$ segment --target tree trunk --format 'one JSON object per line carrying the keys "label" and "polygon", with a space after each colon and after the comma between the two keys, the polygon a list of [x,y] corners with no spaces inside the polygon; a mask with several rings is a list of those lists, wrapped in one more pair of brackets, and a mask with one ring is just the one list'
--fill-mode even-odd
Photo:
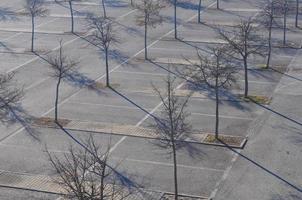
{"label": "tree trunk", "polygon": [[32,14],[32,31],[31,46],[31,52],[34,52],[34,41],[35,27],[35,23],[34,18],[35,18]]}
{"label": "tree trunk", "polygon": [[101,4],[102,2],[103,14],[104,18],[107,18],[105,4],[105,0],[100,0],[102,1]]}
{"label": "tree trunk", "polygon": [[55,105],[55,122],[58,123],[58,108],[59,94],[59,89],[61,81],[61,77],[62,76],[58,77],[58,81],[56,86],[56,90]]}
{"label": "tree trunk", "polygon": [[272,47],[272,39],[271,41],[272,33],[272,28],[273,18],[271,15],[269,27],[268,32],[269,30],[268,39],[268,54],[267,59],[266,68],[269,68],[270,64],[271,55]]}
{"label": "tree trunk", "polygon": [[285,9],[283,19],[283,44],[285,47],[286,43],[286,36],[287,22],[287,5],[284,6],[286,6]]}
{"label": "tree trunk", "polygon": [[106,171],[106,163],[101,164],[103,165],[102,173],[100,174],[102,174],[101,178],[100,189],[101,190],[100,193],[100,200],[103,200],[104,198],[105,185],[104,182]]}
{"label": "tree trunk", "polygon": [[216,3],[217,9],[220,9],[219,2],[219,0],[217,0]]}
{"label": "tree trunk", "polygon": [[106,46],[105,50],[105,54],[106,68],[106,86],[109,87],[110,86],[109,77],[109,71],[108,56],[108,49]]}
{"label": "tree trunk", "polygon": [[70,12],[71,16],[71,33],[74,33],[74,21],[73,10],[72,3],[73,2],[69,1]]}
{"label": "tree trunk", "polygon": [[174,36],[176,40],[177,38],[177,0],[174,0]]}
{"label": "tree trunk", "polygon": [[218,78],[216,78],[215,88],[216,104],[216,116],[215,131],[215,138],[218,139],[219,129],[219,93],[218,82]]}
{"label": "tree trunk", "polygon": [[299,13],[299,0],[296,0],[296,12],[295,23],[295,27],[298,28]]}
{"label": "tree trunk", "polygon": [[[175,142],[173,138],[172,144],[173,156],[174,175],[174,186],[175,198],[173,199],[178,200],[178,183],[177,168],[177,162],[176,151]],[[171,137],[175,138],[173,136]]]}
{"label": "tree trunk", "polygon": [[199,0],[198,13],[198,23],[201,23],[201,0]]}
{"label": "tree trunk", "polygon": [[245,86],[244,97],[248,97],[248,70],[247,61],[247,57],[242,58],[244,59],[244,64],[245,78]]}
{"label": "tree trunk", "polygon": [[144,40],[145,54],[145,60],[149,59],[148,58],[147,49],[147,27],[148,29],[147,20],[147,16],[145,16],[145,23],[144,21],[145,25],[144,23],[145,27],[145,31]]}

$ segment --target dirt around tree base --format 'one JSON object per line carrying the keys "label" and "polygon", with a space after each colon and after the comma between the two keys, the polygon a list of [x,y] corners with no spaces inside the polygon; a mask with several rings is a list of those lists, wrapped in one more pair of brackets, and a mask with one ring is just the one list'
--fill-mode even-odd
{"label": "dirt around tree base", "polygon": [[[54,118],[46,117],[40,117],[42,118],[37,118],[33,120],[32,124],[35,126],[44,127],[49,127],[53,128],[54,127],[58,127],[54,120]],[[58,119],[58,123],[62,126],[66,126],[67,124],[71,122],[71,120],[65,119]]]}
{"label": "dirt around tree base", "polygon": [[224,135],[219,135],[217,140],[216,136],[215,138],[215,134],[208,134],[203,141],[204,143],[217,145],[221,145],[225,146],[226,145],[232,147],[242,148],[244,145],[246,141],[246,139],[247,138],[238,136]]}
{"label": "dirt around tree base", "polygon": [[[207,198],[198,197],[188,196],[181,195],[178,195],[178,200],[203,200]],[[160,200],[173,200],[175,199],[173,194],[167,194],[167,193],[163,195]]]}

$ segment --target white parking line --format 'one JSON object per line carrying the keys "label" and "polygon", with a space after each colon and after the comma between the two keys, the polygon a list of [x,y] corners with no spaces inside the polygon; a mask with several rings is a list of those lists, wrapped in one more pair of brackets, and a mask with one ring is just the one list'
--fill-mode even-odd
{"label": "white parking line", "polygon": [[182,49],[178,47],[176,48],[167,48],[153,47],[154,48],[150,48],[150,50],[163,50],[165,52],[173,51],[176,52],[174,51],[179,52],[188,52],[192,54],[192,51],[195,51],[189,48]]}
{"label": "white parking line", "polygon": [[[127,63],[132,59],[139,55],[140,53],[144,52],[144,48],[143,48],[135,54],[109,71],[109,73],[111,73],[119,68],[126,63]],[[174,29],[171,29],[170,31],[163,35],[158,39],[147,46],[147,48],[151,47],[152,46],[161,40],[161,39],[174,32]],[[77,91],[79,92],[76,92],[65,99],[59,103],[59,106],[63,104],[73,97],[78,94],[81,90]],[[103,74],[103,75],[96,79],[94,80],[97,81],[98,81],[106,77],[106,74]],[[197,16],[196,14],[187,20],[185,22],[190,21],[196,17]],[[53,111],[54,109],[54,107],[48,111],[43,115],[45,115]],[[217,3],[215,2],[211,4],[207,7],[211,7]]]}
{"label": "white parking line", "polygon": [[[154,161],[142,160],[126,158],[124,159],[123,160],[123,161],[127,161],[140,163],[144,164],[159,165],[164,166],[173,167],[173,163],[166,163]],[[203,167],[199,167],[186,165],[178,164],[177,167],[184,168],[199,170],[203,170],[219,172],[221,173],[225,171],[223,169],[219,169]],[[112,157],[113,159],[117,159],[118,158]]]}
{"label": "white parking line", "polygon": [[141,108],[145,109],[146,110],[150,110],[153,108],[142,108],[144,107],[139,108],[133,105],[131,108],[131,106],[127,106],[113,105],[106,104],[92,103],[82,102],[70,101],[66,104],[76,104],[83,105],[96,106],[105,107],[116,108],[120,108],[134,110],[141,110]]}
{"label": "white parking line", "polygon": [[[226,115],[219,115],[219,118],[233,119],[246,120],[253,120],[253,118],[245,117]],[[215,117],[217,116],[213,114],[199,113],[190,113],[193,115],[197,115],[209,117]]]}
{"label": "white parking line", "polygon": [[[14,71],[34,61],[40,59],[39,57],[34,57],[34,58],[14,68],[10,69],[7,73],[9,73]],[[63,42],[63,46],[67,45],[74,42],[75,41],[81,38],[77,37],[75,37],[75,38],[64,43]],[[123,15],[116,18],[116,20],[122,18],[126,15],[130,15],[132,13],[136,11],[134,10],[131,11]],[[59,46],[58,46],[54,48],[49,51],[54,51],[59,49],[61,47]],[[84,37],[90,34],[92,32],[90,31],[86,33],[85,36],[82,37]]]}
{"label": "white parking line", "polygon": [[[111,105],[107,104],[93,103],[81,102],[73,101],[69,101],[68,104],[77,104],[81,105],[98,106],[102,107],[119,108],[124,109],[137,110],[141,110],[141,108],[139,108],[135,106],[129,106]],[[236,116],[228,115],[219,115],[220,118],[236,119],[249,120],[253,120],[253,118],[247,117]],[[193,115],[197,115],[209,117],[213,117],[217,116],[213,114],[203,113],[192,112],[191,114]],[[152,110],[152,108],[143,108],[143,109],[148,110]],[[161,109],[157,110],[160,111],[160,110]]]}
{"label": "white parking line", "polygon": [[[16,37],[24,33],[25,32],[20,32],[18,33],[17,33],[13,35],[2,40],[3,41],[7,41]],[[40,24],[35,27],[38,28],[42,26],[53,22],[57,20],[58,19],[55,19],[48,21]]]}
{"label": "white parking line", "polygon": [[143,75],[159,76],[165,76],[168,74],[166,73],[167,74],[161,73],[157,73],[143,72],[128,71],[123,71],[117,70],[113,73],[119,73],[128,74]]}
{"label": "white parking line", "polygon": [[[222,177],[219,181],[217,181],[215,185],[215,189],[211,192],[210,197],[208,198],[209,200],[214,199],[217,194],[219,188],[222,183],[222,182],[226,180],[234,164],[237,160],[239,156],[238,152],[237,154],[233,152],[232,152],[234,156],[233,157],[231,161],[231,163],[227,168],[224,173]],[[252,19],[256,18],[259,13],[260,12],[258,12],[254,14],[251,19]],[[242,150],[238,150],[239,154],[241,151]],[[250,133],[246,136],[248,137]]]}
{"label": "white parking line", "polygon": [[[162,162],[146,160],[142,160],[129,158],[122,158],[123,161],[135,162],[144,164],[148,164],[165,166],[172,167],[173,165],[173,163]],[[181,168],[186,168],[190,169],[203,170],[219,172],[223,172],[225,170],[221,169],[218,169],[198,166],[192,166],[188,165],[178,164],[177,166]],[[0,144],[0,147],[4,147],[17,149],[21,149],[27,151],[37,151],[37,149],[23,145],[9,144]],[[46,149],[51,153],[69,154],[71,153],[67,150],[50,149]],[[118,160],[122,159],[121,158],[116,156],[112,156],[111,159]],[[41,149],[44,153],[45,149],[42,148]],[[0,171],[4,171],[5,170],[1,170],[0,168]]]}
{"label": "white parking line", "polygon": [[[26,128],[22,127],[21,128],[8,135],[1,139],[0,138],[0,143],[12,137],[13,137],[21,132]],[[117,19],[125,17],[128,14],[130,14],[136,11],[137,10],[133,10],[121,16],[116,18]],[[78,38],[78,37],[74,39],[69,41],[69,42],[64,43],[63,45],[69,44],[70,43],[80,38]],[[53,108],[44,113],[42,116],[44,116],[51,112],[54,108],[53,106]],[[18,66],[15,70],[23,66],[22,64],[22,66]],[[72,96],[74,95],[70,95],[67,99]],[[59,47],[55,48],[56,49],[60,48]],[[35,58],[38,59],[39,59],[39,57]],[[49,78],[44,79],[46,80]],[[79,89],[78,93],[80,91]],[[76,91],[75,95],[77,93]],[[34,61],[33,59],[32,61]],[[60,104],[61,106],[61,103]]]}

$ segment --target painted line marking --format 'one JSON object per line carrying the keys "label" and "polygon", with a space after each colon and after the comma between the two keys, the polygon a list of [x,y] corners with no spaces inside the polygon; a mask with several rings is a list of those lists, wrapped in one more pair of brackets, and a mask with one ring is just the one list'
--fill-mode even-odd
{"label": "painted line marking", "polygon": [[[12,137],[13,137],[21,132],[26,128],[22,127],[21,128],[15,131],[4,137],[0,139],[0,143]],[[53,108],[44,113],[42,116],[44,116],[51,112],[54,108],[53,106]],[[71,43],[76,40],[79,39],[78,37],[74,39],[70,41],[69,42]],[[121,16],[116,19],[124,17],[127,14],[125,14]],[[133,10],[128,13],[129,14],[130,14],[134,12],[136,10]],[[16,67],[14,67],[18,69],[19,68],[23,66],[24,65]],[[71,96],[67,97],[67,99],[70,97],[74,96],[73,95],[69,95]],[[66,43],[70,44],[67,42],[62,45],[65,45]],[[38,59],[39,59],[39,57],[35,58]],[[57,50],[59,47],[58,45]],[[78,91],[79,92],[81,89]],[[75,94],[78,92],[74,93]],[[46,78],[45,80],[47,80]],[[60,103],[59,105],[61,105]]]}

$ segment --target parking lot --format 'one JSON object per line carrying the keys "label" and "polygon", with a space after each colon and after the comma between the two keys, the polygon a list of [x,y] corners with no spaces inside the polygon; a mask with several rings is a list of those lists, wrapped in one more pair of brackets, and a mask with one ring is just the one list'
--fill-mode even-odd
{"label": "parking lot", "polygon": [[[85,40],[89,33],[85,16],[88,12],[97,14],[102,12],[98,1],[92,0],[75,3],[75,24],[76,34],[69,34],[70,24],[68,5],[64,2],[58,3],[50,1],[46,4],[49,11],[48,17],[37,18],[36,55],[30,52],[31,25],[29,17],[22,15],[22,1],[13,1],[5,0],[0,2],[0,7],[7,8],[15,14],[0,22],[0,69],[2,73],[14,72],[17,83],[24,87],[25,96],[22,100],[22,110],[19,117],[25,121],[31,117],[54,117],[55,80],[49,76],[50,68],[43,58],[53,54],[59,47],[59,40],[63,40],[64,51],[68,57],[73,58],[79,62],[76,76],[63,82],[60,92],[59,118],[82,122],[107,125],[107,127],[122,126],[137,128],[148,128],[154,121],[153,116],[159,115],[163,105],[152,89],[151,83],[163,91],[165,85],[164,80],[169,71],[175,72],[176,68],[181,69],[184,65],[175,63],[172,69],[167,62],[176,59],[197,59],[196,48],[205,49],[209,46],[217,44],[217,34],[208,24],[215,24],[229,29],[231,23],[239,22],[239,17],[250,17],[258,14],[257,1],[242,1],[238,0],[222,1],[220,10],[215,9],[215,1],[211,0],[203,1],[202,24],[197,24],[197,2],[189,1],[178,6],[178,33],[180,40],[173,40],[173,10],[171,6],[163,9],[164,22],[155,28],[150,29],[148,39],[149,61],[144,61],[144,29],[134,22],[138,13],[136,9],[131,8],[126,0],[114,1],[108,5],[108,15],[114,22],[120,42],[113,45],[110,55],[110,76],[113,89],[107,88],[90,88],[92,82],[105,83],[105,60],[99,49]],[[45,151],[46,145],[50,152],[59,155],[67,152],[70,145],[78,146],[71,138],[59,129],[40,127],[31,127],[30,131],[17,122],[0,125],[0,185],[0,199],[58,199],[53,188],[37,188],[33,182],[41,180],[40,176],[52,177],[54,173]],[[122,163],[117,168],[149,191],[161,193],[173,193],[173,168],[172,159],[166,151],[153,144],[156,139],[109,133],[69,130],[70,134],[79,140],[84,140],[89,134],[93,135],[97,143],[104,148],[110,143],[111,147],[110,164]],[[215,191],[223,179],[228,175],[230,167],[236,160],[235,152],[224,147],[194,143],[190,143],[178,151],[179,183],[179,192],[185,195],[198,197],[204,199],[215,196]],[[255,103],[245,101],[238,97],[244,90],[244,69],[239,69],[236,82],[229,91],[221,91],[220,114],[220,134],[247,137],[255,131],[259,125],[259,121],[265,110]],[[273,50],[272,69],[264,69],[258,66],[265,64],[265,58],[255,56],[251,57],[249,65],[250,94],[265,96],[271,98],[284,72],[296,53],[296,49],[286,48],[277,48]],[[215,126],[215,100],[211,91],[196,91],[199,95],[193,96],[189,102],[188,109],[190,113],[189,120],[194,130],[203,133],[213,133]],[[178,77],[175,84],[180,92],[190,90],[190,84]],[[296,41],[301,35],[301,30],[288,31],[289,40]],[[272,37],[279,39],[282,29],[277,29]],[[1,177],[5,173],[14,175],[13,178]]]}

